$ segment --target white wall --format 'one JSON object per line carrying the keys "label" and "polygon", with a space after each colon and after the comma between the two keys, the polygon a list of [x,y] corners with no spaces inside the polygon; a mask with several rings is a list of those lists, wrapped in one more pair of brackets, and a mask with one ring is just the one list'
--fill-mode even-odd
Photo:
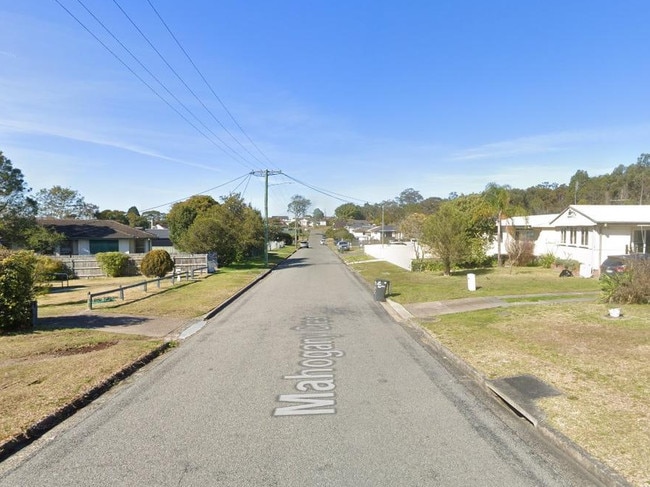
{"label": "white wall", "polygon": [[411,270],[411,261],[417,258],[414,247],[417,243],[410,242],[405,245],[377,244],[367,244],[363,246],[364,252],[369,255],[378,259],[385,260],[391,263],[407,270]]}

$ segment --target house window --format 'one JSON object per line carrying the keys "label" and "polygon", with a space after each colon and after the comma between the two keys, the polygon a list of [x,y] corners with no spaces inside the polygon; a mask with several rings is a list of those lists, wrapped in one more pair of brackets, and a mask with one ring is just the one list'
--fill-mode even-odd
{"label": "house window", "polygon": [[64,240],[60,245],[59,248],[59,253],[60,255],[71,256],[73,253],[73,245],[72,241],[68,240]]}
{"label": "house window", "polygon": [[580,246],[587,247],[589,243],[589,228],[583,227],[570,227],[566,228],[560,228],[560,243],[565,245]]}
{"label": "house window", "polygon": [[569,244],[571,245],[575,245],[577,242],[577,229],[575,228],[570,228],[569,233]]}
{"label": "house window", "polygon": [[119,251],[119,244],[117,239],[104,239],[100,240],[89,240],[89,249],[91,254],[95,254],[103,252],[112,252]]}
{"label": "house window", "polygon": [[520,229],[516,230],[515,235],[516,240],[521,241],[535,241],[537,238],[537,232],[533,229]]}
{"label": "house window", "polygon": [[147,240],[145,239],[136,239],[135,242],[135,253],[146,253],[147,251],[147,244],[146,246]]}

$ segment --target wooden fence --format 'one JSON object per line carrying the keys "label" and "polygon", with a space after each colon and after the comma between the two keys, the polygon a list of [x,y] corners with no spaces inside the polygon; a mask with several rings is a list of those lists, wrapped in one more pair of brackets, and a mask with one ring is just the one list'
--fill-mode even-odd
{"label": "wooden fence", "polygon": [[[106,275],[102,272],[95,255],[85,256],[75,255],[77,256],[60,256],[52,257],[63,262],[70,277],[77,278],[90,278],[103,277]],[[197,270],[206,269],[210,272],[216,271],[216,263],[208,262],[208,254],[170,254],[175,264],[175,273],[180,273],[191,272]],[[129,258],[124,274],[126,276],[133,276],[140,275],[140,265],[143,259],[146,254],[128,254]]]}
{"label": "wooden fence", "polygon": [[[184,277],[187,281],[195,279],[195,273],[200,273],[207,272],[208,266],[203,267],[186,271],[172,273],[170,277],[160,278],[144,281],[125,286],[120,285],[119,287],[104,291],[94,293],[88,292],[87,299],[87,306],[89,310],[93,310],[93,303],[101,301],[95,299],[99,296],[113,295],[117,294],[118,298],[123,301],[125,300],[125,296],[124,291],[127,290],[142,287],[142,289],[146,294],[149,284],[155,283],[156,287],[160,289],[162,280],[171,279],[171,285],[181,282]],[[116,299],[112,296],[104,299],[108,301],[112,301]]]}

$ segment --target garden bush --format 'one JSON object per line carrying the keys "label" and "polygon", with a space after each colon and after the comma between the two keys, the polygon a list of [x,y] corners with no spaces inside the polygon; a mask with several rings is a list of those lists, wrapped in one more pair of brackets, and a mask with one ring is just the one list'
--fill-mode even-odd
{"label": "garden bush", "polygon": [[546,269],[550,269],[555,262],[556,258],[552,253],[546,253],[542,255],[538,257],[537,256],[536,262],[538,265]]}
{"label": "garden bush", "polygon": [[508,257],[510,265],[519,267],[528,266],[535,260],[534,251],[534,243],[529,240],[512,240],[508,242],[507,249]]}
{"label": "garden bush", "polygon": [[102,271],[109,277],[119,277],[123,275],[129,259],[128,255],[120,252],[104,252],[96,254],[97,261]]}
{"label": "garden bush", "polygon": [[650,303],[650,261],[646,260],[640,260],[632,262],[625,272],[602,276],[601,280],[602,300],[607,303],[626,304],[646,304]]}
{"label": "garden bush", "polygon": [[156,249],[147,253],[142,260],[140,267],[142,274],[148,277],[163,277],[174,269],[174,262],[168,252],[163,249]]}
{"label": "garden bush", "polygon": [[54,280],[55,274],[60,273],[67,273],[64,263],[61,261],[48,256],[36,255],[35,257],[34,280],[34,284],[42,286],[50,281]]}
{"label": "garden bush", "polygon": [[572,259],[566,259],[556,258],[554,262],[555,266],[564,268],[569,270],[573,272],[577,272],[580,267],[580,262],[576,260]]}
{"label": "garden bush", "polygon": [[34,299],[34,289],[33,282],[36,259],[33,253],[29,251],[12,252],[2,248],[0,252],[0,333],[25,330],[31,328],[31,304]]}
{"label": "garden bush", "polygon": [[443,271],[444,267],[443,263],[439,260],[435,259],[416,259],[411,262],[411,270],[414,272],[437,271]]}

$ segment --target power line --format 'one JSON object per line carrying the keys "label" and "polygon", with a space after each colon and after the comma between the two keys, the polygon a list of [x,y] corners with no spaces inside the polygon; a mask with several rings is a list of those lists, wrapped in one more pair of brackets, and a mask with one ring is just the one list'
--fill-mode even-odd
{"label": "power line", "polygon": [[334,192],[319,188],[309,184],[303,182],[284,173],[283,173],[286,177],[312,190],[337,200],[344,202],[348,202],[355,201],[363,203],[368,203],[368,201],[340,194]]}
{"label": "power line", "polygon": [[120,5],[117,0],[113,0],[113,2],[138,32],[154,51],[164,63],[183,85],[188,91],[201,105],[206,111],[230,136],[233,140],[258,162],[263,163],[259,159],[246,148],[228,129],[214,114],[205,104],[179,74],[163,55],[155,46],[123,8]]}
{"label": "power line", "polygon": [[186,200],[194,196],[208,193],[222,187],[226,186],[242,179],[251,177],[251,173],[247,173],[227,182],[200,192],[194,193],[193,195],[183,198],[175,200],[174,201],[162,204],[143,210],[141,211],[148,211],[163,207],[172,205]]}
{"label": "power line", "polygon": [[121,42],[111,31],[81,0],[76,1],[96,20],[104,29],[140,66],[180,105],[205,129],[224,145],[226,147],[232,151],[234,155],[238,157],[246,164],[248,163],[241,155],[228,146],[228,144],[224,141],[200,120],[181,100],[168,89],[166,85],[147,68],[130,49]]}
{"label": "power line", "polygon": [[130,72],[156,96],[192,127],[207,140],[221,150],[230,157],[232,157],[232,155],[225,151],[225,149],[219,145],[194,124],[182,113],[167,100],[125,62],[107,45],[96,35],[76,16],[58,0],[53,0],[65,11],[85,30],[121,64]]}
{"label": "power line", "polygon": [[194,68],[197,73],[228,115],[233,122],[239,129],[246,138],[269,163],[273,164],[266,154],[258,147],[248,134],[242,127],[214,90],[210,83],[207,80],[194,62],[188,53],[181,44],[150,0],[146,0],[172,38]]}

